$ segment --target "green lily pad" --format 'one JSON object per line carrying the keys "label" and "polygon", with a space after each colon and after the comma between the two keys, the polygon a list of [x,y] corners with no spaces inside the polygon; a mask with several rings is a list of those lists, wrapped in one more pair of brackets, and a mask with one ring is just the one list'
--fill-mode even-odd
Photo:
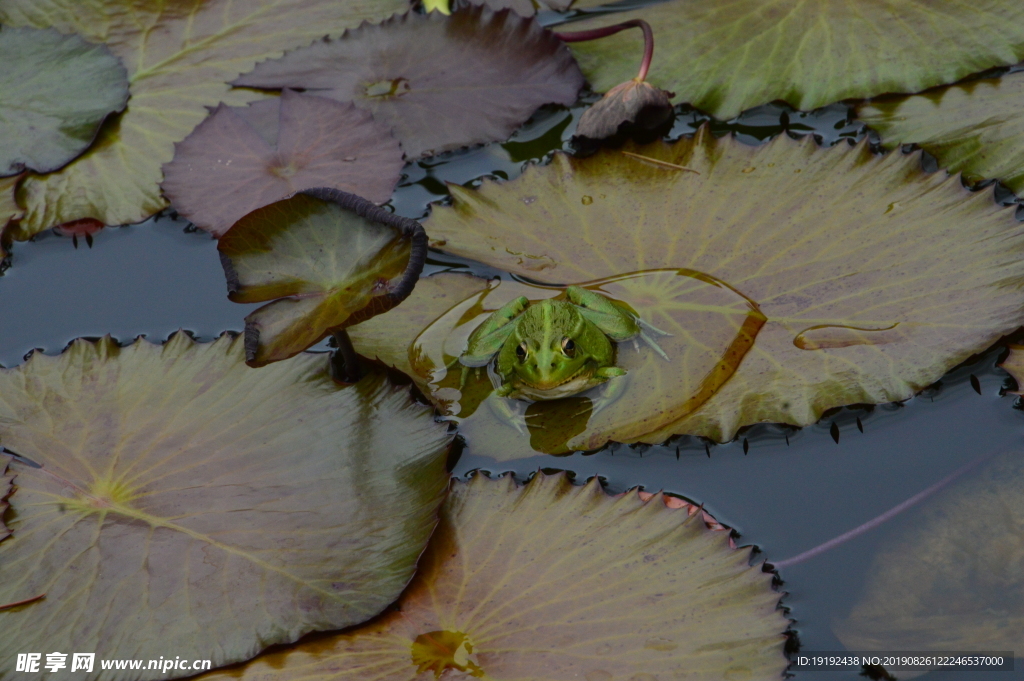
{"label": "green lily pad", "polygon": [[708,530],[700,515],[666,507],[660,494],[645,502],[634,492],[615,498],[605,495],[596,479],[584,487],[573,487],[563,474],[549,476],[539,473],[528,485],[518,488],[510,476],[493,481],[480,474],[467,483],[456,482],[444,506],[441,521],[413,581],[400,600],[399,608],[358,629],[263,656],[236,670],[205,675],[204,681],[235,679],[273,681],[280,679],[424,681],[431,678],[529,679],[539,681],[696,678],[778,680],[789,663],[782,652],[788,620],[777,607],[780,595],[771,589],[771,575],[750,564],[750,549],[730,549],[728,532]]}
{"label": "green lily pad", "polygon": [[573,104],[584,79],[565,45],[534,21],[509,13],[473,8],[447,16],[440,13],[397,15],[377,25],[364,25],[335,40],[327,39],[274,60],[260,63],[252,72],[234,80],[234,85],[261,88],[300,88],[355,105],[372,113],[374,119],[392,128],[410,159],[474,144],[505,139],[544,103]]}
{"label": "green lily pad", "polygon": [[5,0],[0,6],[0,23],[12,26],[52,27],[63,33],[80,33],[86,40],[103,43],[127,66],[132,100],[123,114],[104,125],[90,151],[56,173],[25,177],[21,188],[26,214],[14,238],[24,239],[52,226],[89,217],[109,225],[136,223],[168,205],[160,193],[161,165],[173,159],[174,143],[184,139],[207,115],[207,106],[238,105],[262,98],[255,92],[234,90],[226,83],[261,60],[280,56],[284,50],[304,45],[327,34],[336,35],[366,19],[380,19],[407,5],[405,0],[209,0],[199,3],[140,3],[134,0]]}
{"label": "green lily pad", "polygon": [[948,488],[916,510],[893,537],[886,540],[874,560],[864,591],[848,618],[832,626],[840,640],[851,650],[934,651],[1020,651],[1024,645],[1024,574],[1020,571],[1024,556],[1021,534],[1024,527],[1024,494],[1020,493],[1024,474],[1024,460],[1017,450],[996,457],[970,478]]}
{"label": "green lily pad", "polygon": [[228,283],[229,299],[241,303],[272,302],[247,315],[245,331],[248,364],[258,366],[295,356],[334,332],[388,310],[399,302],[391,296],[394,281],[404,273],[410,257],[410,241],[399,233],[403,226],[413,222],[388,212],[357,196],[328,190],[300,194],[249,213],[219,239],[218,247]]}
{"label": "green lily pad", "polygon": [[5,64],[0,76],[0,92],[4,93],[0,107],[0,175],[13,175],[29,169],[39,172],[50,172],[63,166],[83,152],[93,141],[102,121],[110,114],[124,108],[129,96],[125,67],[105,46],[90,43],[76,35],[64,35],[54,30],[4,27],[0,32],[0,63]]}
{"label": "green lily pad", "polygon": [[[37,469],[0,455],[15,485],[7,521],[12,535],[0,542],[0,605],[44,594],[46,598],[5,613],[0,655],[9,660],[22,651],[89,651],[101,658],[155,658],[172,654],[191,659],[211,659],[216,666],[250,658],[269,644],[294,641],[308,631],[346,627],[374,616],[400,595],[433,529],[446,486],[446,429],[378,374],[347,388],[338,388],[328,376],[324,355],[309,355],[257,371],[243,365],[243,340],[226,337],[201,346],[179,332],[162,347],[141,340],[124,349],[108,338],[94,343],[78,339],[58,358],[37,354],[17,369],[0,370],[0,438],[5,446],[43,466]],[[189,675],[191,671],[99,671],[95,679],[147,679]]]}
{"label": "green lily pad", "polygon": [[[1024,58],[1024,5],[1014,0],[991,0],[968,4],[947,0],[891,4],[857,0],[807,3],[797,0],[766,3],[750,0],[732,0],[713,3],[671,0],[636,10],[602,15],[561,27],[567,31],[588,30],[640,17],[651,24],[657,42],[649,80],[656,86],[676,93],[677,98],[724,120],[754,106],[780,99],[804,111],[847,98],[863,98],[890,92],[916,92],[932,86],[948,83],[994,66],[1014,64]],[[636,76],[643,50],[639,31],[626,31],[611,37],[570,46],[594,90],[605,91]]]}
{"label": "green lily pad", "polygon": [[398,182],[404,161],[398,142],[365,111],[321,97],[285,90],[279,99],[257,102],[240,110],[222,105],[177,146],[173,162],[164,166],[163,190],[178,212],[203,229],[219,237],[247,213],[308,188],[329,187],[368,198],[375,203],[387,202]]}
{"label": "green lily pad", "polygon": [[[729,138],[717,140],[704,128],[695,138],[601,152],[583,160],[556,153],[551,165],[531,168],[509,183],[485,182],[478,191],[451,185],[454,206],[436,208],[424,225],[437,247],[552,286],[597,285],[626,276],[645,286],[610,293],[656,326],[676,335],[662,340],[719,354],[719,362],[691,364],[684,350],[667,351],[671,362],[657,361],[662,402],[695,407],[636,411],[628,441],[659,442],[673,434],[691,434],[729,441],[741,426],[765,421],[802,425],[814,423],[827,408],[856,403],[883,403],[909,398],[951,368],[1018,327],[1024,259],[1024,227],[987,192],[969,193],[954,176],[921,171],[919,154],[874,156],[865,144],[821,149],[811,140],[796,141],[782,136],[756,149]],[[747,325],[744,303],[766,319],[749,344],[723,345],[740,319]],[[739,366],[705,401],[692,400],[711,367]],[[705,288],[646,286],[671,270],[683,272],[682,279],[706,282]],[[673,321],[665,314],[669,308],[707,312],[699,322]],[[705,303],[701,296],[715,291],[735,304]],[[592,435],[569,443],[588,448],[603,439]],[[634,350],[619,344],[619,361],[634,361]],[[616,409],[614,403],[596,416],[595,425]],[[640,360],[653,362],[653,353],[641,348]]]}
{"label": "green lily pad", "polygon": [[907,143],[915,143],[936,157],[940,165],[952,172],[961,172],[969,182],[996,178],[1018,194],[1024,187],[1024,115],[1020,110],[1020,102],[1024,94],[1024,73],[1011,73],[998,78],[973,81],[958,85],[930,90],[920,95],[898,98],[885,98],[860,105],[857,110],[858,118],[880,133],[883,145],[891,149]]}

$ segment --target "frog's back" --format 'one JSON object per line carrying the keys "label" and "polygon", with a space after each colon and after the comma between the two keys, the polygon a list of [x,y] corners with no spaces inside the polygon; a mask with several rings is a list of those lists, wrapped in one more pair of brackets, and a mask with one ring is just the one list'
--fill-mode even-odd
{"label": "frog's back", "polygon": [[527,341],[534,341],[542,347],[548,347],[561,342],[563,337],[576,338],[583,330],[587,322],[575,306],[569,301],[548,299],[531,304],[524,312],[514,334],[517,338],[516,343]]}

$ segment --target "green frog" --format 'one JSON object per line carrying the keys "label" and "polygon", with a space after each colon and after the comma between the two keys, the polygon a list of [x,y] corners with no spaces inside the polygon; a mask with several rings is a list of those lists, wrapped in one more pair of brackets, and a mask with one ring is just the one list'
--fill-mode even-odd
{"label": "green frog", "polygon": [[[463,366],[462,382],[464,386],[470,369],[487,366],[497,356],[492,379],[496,385],[493,397],[537,401],[567,397],[606,383],[603,393],[595,402],[592,413],[597,413],[620,396],[625,386],[625,370],[615,365],[615,343],[641,338],[664,359],[669,358],[647,332],[668,336],[600,293],[576,286],[566,288],[566,300],[548,299],[533,303],[523,296],[512,300],[490,315],[469,337],[467,349],[458,359]],[[500,399],[491,405],[500,416],[522,432],[524,423],[522,413],[517,413],[507,399]]]}

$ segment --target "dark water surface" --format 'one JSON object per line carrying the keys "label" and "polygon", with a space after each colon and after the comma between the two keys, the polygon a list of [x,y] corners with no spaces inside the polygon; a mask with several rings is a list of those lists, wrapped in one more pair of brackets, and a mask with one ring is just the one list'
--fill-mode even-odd
{"label": "dark water surface", "polygon": [[[703,442],[687,438],[654,447],[612,446],[592,455],[543,456],[502,464],[474,455],[471,442],[454,470],[459,476],[478,469],[496,473],[511,470],[524,478],[541,467],[571,470],[580,481],[598,474],[615,493],[641,484],[651,491],[664,489],[703,504],[716,518],[742,533],[739,543],[760,546],[762,559],[782,561],[857,526],[920,491],[982,454],[1019,448],[1024,429],[1024,413],[1013,408],[1014,397],[999,394],[1010,379],[995,366],[1000,350],[996,349],[947,375],[939,386],[902,405],[844,409],[801,431],[765,426],[751,428],[734,443],[706,448]],[[226,330],[241,331],[244,316],[256,306],[228,302],[215,242],[205,234],[186,231],[187,223],[166,217],[130,227],[102,230],[92,248],[49,233],[30,243],[15,244],[12,266],[0,280],[0,365],[15,366],[34,347],[55,355],[74,337],[111,334],[124,343],[143,333],[155,342],[182,327],[207,340]],[[544,108],[506,143],[487,145],[410,164],[391,203],[397,212],[415,218],[427,214],[429,202],[446,198],[445,181],[472,185],[485,176],[513,180],[529,163],[542,162],[553,149],[565,148],[583,104],[572,109]],[[804,650],[844,650],[831,625],[845,617],[859,596],[879,543],[901,528],[909,514],[818,557],[783,570],[785,600]],[[858,139],[865,133],[841,104],[807,114],[768,104],[727,123],[710,121],[717,133],[733,132],[752,145],[779,133],[813,133],[826,144]],[[455,269],[490,276],[501,274],[481,265],[434,253],[427,272]],[[919,678],[931,681],[971,678],[1024,679],[1024,663],[1019,659],[1015,673],[933,672]],[[670,137],[691,133],[708,118],[683,107]],[[797,677],[825,681],[862,678],[851,672],[802,672]],[[839,429],[838,445],[829,432],[834,423]],[[971,385],[970,375],[977,377],[981,395]]]}

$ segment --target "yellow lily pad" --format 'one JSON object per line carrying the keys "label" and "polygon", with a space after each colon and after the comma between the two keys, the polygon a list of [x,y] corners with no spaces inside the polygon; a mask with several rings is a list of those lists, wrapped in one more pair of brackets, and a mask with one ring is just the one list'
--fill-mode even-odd
{"label": "yellow lily pad", "polygon": [[263,97],[256,92],[231,89],[227,82],[262,60],[280,56],[285,50],[305,45],[328,34],[336,35],[366,19],[381,19],[406,6],[406,0],[268,0],[140,3],[133,0],[5,0],[0,6],[0,23],[12,26],[52,27],[63,33],[78,33],[91,42],[103,43],[127,66],[131,98],[126,111],[106,122],[89,151],[56,173],[26,176],[22,185],[26,214],[14,238],[25,239],[49,227],[89,217],[111,226],[138,222],[168,205],[160,193],[161,165],[173,159],[175,142],[183,140],[207,115],[207,108],[223,103],[237,106]]}
{"label": "yellow lily pad", "polygon": [[[764,421],[803,426],[815,422],[827,408],[856,403],[882,403],[909,398],[951,368],[1019,326],[1024,272],[1024,229],[1009,209],[995,205],[989,192],[969,193],[955,177],[921,171],[919,154],[874,156],[865,144],[819,149],[812,140],[795,141],[784,135],[761,147],[748,147],[731,138],[715,139],[704,128],[695,138],[601,152],[584,160],[557,154],[549,166],[531,168],[509,183],[485,182],[479,190],[452,186],[453,207],[437,207],[424,225],[435,246],[551,286],[590,285],[644,272],[652,283],[658,272],[680,269],[735,294],[766,318],[732,376],[692,412],[635,412],[636,426],[625,441],[659,442],[673,434],[701,435],[725,442],[742,426]],[[678,399],[680,385],[700,385],[708,364],[689,364],[689,356],[677,349],[660,368],[664,401]],[[671,288],[661,285],[611,294],[644,316],[644,306],[656,300],[649,319],[656,327],[668,322],[659,310]],[[669,331],[691,345],[716,332],[710,317]],[[633,355],[619,344],[620,361]]]}
{"label": "yellow lily pad", "polygon": [[[351,626],[374,616],[397,597],[408,582],[433,529],[446,486],[447,429],[379,374],[342,389],[329,378],[324,355],[308,355],[256,371],[245,367],[242,339],[225,336],[213,343],[197,344],[180,332],[161,347],[141,340],[124,349],[108,338],[96,342],[76,341],[57,358],[37,353],[17,369],[0,369],[0,443],[41,466],[37,468],[0,454],[0,492],[13,511],[3,515],[11,536],[0,529],[0,605],[46,594],[44,599],[4,612],[0,654],[7,660],[27,651],[94,651],[99,659],[180,657],[211,660],[216,666],[248,659],[271,643],[292,642],[309,631]],[[97,662],[93,678],[136,680],[190,675],[191,671],[100,670]],[[6,486],[13,473],[15,490],[8,496]]]}
{"label": "yellow lily pad", "polygon": [[549,476],[539,473],[529,484],[518,488],[510,476],[493,481],[479,474],[468,483],[456,482],[442,510],[442,518],[415,577],[393,611],[360,628],[263,656],[238,669],[204,675],[203,681],[310,679],[316,681],[366,680],[421,681],[438,678],[553,681],[632,679],[639,681],[671,678],[778,680],[789,663],[782,652],[788,620],[777,607],[779,596],[771,587],[771,575],[750,564],[750,549],[731,549],[727,532],[708,530],[701,515],[666,507],[660,494],[644,502],[634,492],[615,498],[605,495],[596,479],[584,487],[573,487],[563,474]]}
{"label": "yellow lily pad", "polygon": [[[605,14],[558,28],[568,31],[589,30],[640,17],[652,25],[657,47],[648,79],[656,86],[674,92],[677,98],[721,119],[729,119],[754,106],[780,100],[807,111],[843,99],[868,97],[890,92],[914,92],[956,80],[994,66],[1014,64],[1024,58],[1024,6],[1016,0],[987,0],[966,4],[951,0],[920,2],[880,3],[864,0],[810,3],[794,0],[767,3],[762,0],[718,0],[713,3],[672,0],[629,11]],[[643,46],[636,31],[627,31],[608,38],[570,45],[594,90],[605,91],[636,76]]]}
{"label": "yellow lily pad", "polygon": [[1024,73],[1017,72],[991,79],[972,81],[958,85],[934,89],[915,96],[895,98],[885,98],[860,105],[857,109],[858,118],[880,133],[883,145],[891,149],[904,144],[915,143],[936,157],[940,165],[952,172],[961,172],[968,181],[975,182],[986,179],[997,179],[1018,194],[1024,187],[1024,115],[1019,107],[1024,94]]}

